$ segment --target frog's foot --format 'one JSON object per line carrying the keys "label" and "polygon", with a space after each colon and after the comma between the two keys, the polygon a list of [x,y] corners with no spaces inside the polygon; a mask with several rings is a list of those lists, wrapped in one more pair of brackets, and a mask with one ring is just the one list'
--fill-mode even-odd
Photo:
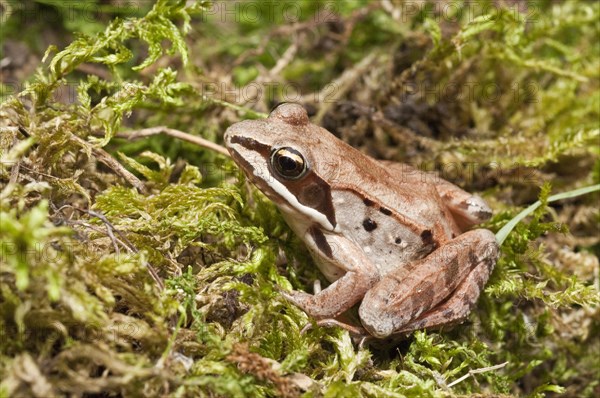
{"label": "frog's foot", "polygon": [[486,264],[480,264],[479,269],[475,268],[465,279],[447,300],[422,315],[402,328],[398,333],[407,333],[421,329],[439,329],[445,326],[452,326],[464,322],[475,305],[482,290],[489,276],[490,270],[485,269]]}
{"label": "frog's foot", "polygon": [[[324,319],[316,322],[316,325],[327,328],[328,327],[339,327],[347,331],[351,334],[351,338],[354,344],[356,344],[361,350],[367,344],[376,339],[372,336],[365,329],[359,326],[353,325],[334,319]],[[313,323],[309,323],[301,330],[301,334],[305,334],[305,333],[313,328]]]}
{"label": "frog's foot", "polygon": [[280,290],[279,293],[288,301],[306,311],[305,307],[312,305],[312,301],[314,296],[305,292],[301,291],[293,290],[288,291]]}
{"label": "frog's foot", "polygon": [[[333,319],[322,319],[315,322],[317,326],[324,327],[339,327],[353,334],[361,337],[369,335],[365,329],[359,326],[352,325],[332,318]],[[301,330],[301,334],[305,333],[313,327],[313,323],[309,323]]]}
{"label": "frog's foot", "polygon": [[393,334],[406,333],[423,328],[434,328],[458,323],[466,317],[477,300],[492,270],[498,255],[498,247],[492,232],[481,229],[468,232],[446,243],[426,257],[412,264],[414,271],[407,276],[404,272],[402,280],[393,273],[387,275],[366,294],[360,306],[359,313],[362,324],[369,333],[378,338],[384,338]]}
{"label": "frog's foot", "polygon": [[[346,322],[333,318],[326,318],[324,319],[320,319],[314,322],[317,326],[328,328],[333,327],[339,327],[349,332],[354,335],[361,337],[365,336],[369,336],[365,329],[359,326],[356,326]],[[317,279],[313,283],[313,291],[315,295],[320,293],[322,290],[321,285],[321,281]],[[295,299],[295,292],[291,292],[293,293],[281,291],[280,293],[290,302],[294,303]],[[313,323],[309,321],[301,330],[301,334],[304,334],[313,328]]]}

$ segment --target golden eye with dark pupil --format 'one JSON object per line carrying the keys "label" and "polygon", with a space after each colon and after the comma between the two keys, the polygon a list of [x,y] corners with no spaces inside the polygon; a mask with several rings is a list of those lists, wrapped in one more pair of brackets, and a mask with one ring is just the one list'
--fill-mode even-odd
{"label": "golden eye with dark pupil", "polygon": [[305,160],[301,154],[297,150],[287,147],[274,150],[271,157],[271,163],[275,171],[281,176],[288,179],[296,179],[301,177],[307,170],[307,165]]}

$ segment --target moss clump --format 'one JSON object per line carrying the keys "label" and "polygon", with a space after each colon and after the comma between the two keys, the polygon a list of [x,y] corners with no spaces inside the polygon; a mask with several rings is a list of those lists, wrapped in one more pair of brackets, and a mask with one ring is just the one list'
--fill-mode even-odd
{"label": "moss clump", "polygon": [[[0,395],[5,396],[297,396],[380,396],[439,397],[479,394],[486,396],[597,396],[599,389],[598,256],[599,252],[597,194],[547,204],[548,195],[600,182],[599,135],[599,3],[589,2],[421,2],[413,8],[388,2],[322,2],[234,3],[232,15],[215,3],[159,0],[149,8],[126,13],[115,4],[98,10],[101,18],[62,50],[49,48],[46,61],[16,95],[4,97],[0,109],[0,333]],[[243,180],[230,159],[215,151],[142,129],[164,125],[218,142],[225,127],[241,117],[261,117],[275,101],[301,99],[317,121],[339,136],[378,158],[400,160],[436,171],[470,191],[481,193],[497,212],[486,226],[497,232],[527,204],[539,198],[543,204],[505,239],[498,265],[470,321],[451,330],[419,332],[390,346],[359,347],[344,330],[316,328],[300,333],[310,319],[280,296],[278,289],[306,289],[318,275],[302,245],[283,222],[272,203]],[[85,24],[60,19],[65,27],[85,29]],[[74,87],[70,99],[60,92]]]}

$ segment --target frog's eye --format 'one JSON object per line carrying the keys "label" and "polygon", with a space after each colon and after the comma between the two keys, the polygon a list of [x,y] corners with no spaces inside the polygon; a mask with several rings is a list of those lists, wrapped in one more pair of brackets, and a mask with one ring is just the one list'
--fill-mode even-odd
{"label": "frog's eye", "polygon": [[306,173],[308,166],[306,161],[300,152],[290,147],[284,147],[273,150],[270,159],[272,167],[277,174],[284,178],[293,180],[301,177]]}

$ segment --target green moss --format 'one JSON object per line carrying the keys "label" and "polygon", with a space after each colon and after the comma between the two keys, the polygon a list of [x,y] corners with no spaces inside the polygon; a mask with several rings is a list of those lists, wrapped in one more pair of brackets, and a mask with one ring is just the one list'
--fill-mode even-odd
{"label": "green moss", "polygon": [[[560,393],[569,396],[595,396],[598,391],[599,323],[597,193],[550,203],[550,194],[598,183],[599,85],[598,2],[531,3],[521,10],[492,1],[455,3],[453,9],[441,10],[431,1],[422,9],[396,8],[374,2],[285,2],[301,13],[296,25],[280,14],[268,17],[268,4],[262,3],[258,20],[218,12],[221,4],[158,0],[145,16],[127,14],[104,24],[96,23],[63,50],[48,49],[47,60],[19,94],[0,104],[0,316],[0,394],[10,396],[51,396],[97,394],[132,396],[293,396],[444,397],[470,394],[535,397]],[[286,84],[301,92],[308,107],[328,110],[321,123],[346,140],[379,157],[405,161],[441,171],[442,175],[487,198],[496,214],[485,226],[496,232],[538,197],[542,204],[507,236],[496,268],[469,322],[448,330],[416,332],[403,341],[361,347],[342,329],[316,327],[300,332],[312,320],[281,297],[279,289],[307,289],[319,275],[305,248],[286,226],[273,204],[245,181],[231,160],[213,151],[160,135],[129,142],[124,131],[164,125],[218,142],[226,126],[242,117],[262,117],[275,101],[286,100]],[[271,79],[272,86],[254,102],[241,93]],[[374,63],[351,79],[353,67],[371,53]],[[234,81],[241,90],[217,87],[220,81]],[[333,104],[319,101],[341,93],[343,101]],[[92,75],[81,72],[89,64],[103,72]],[[75,87],[72,98],[65,100],[59,91]],[[287,52],[290,60],[276,67]]]}

